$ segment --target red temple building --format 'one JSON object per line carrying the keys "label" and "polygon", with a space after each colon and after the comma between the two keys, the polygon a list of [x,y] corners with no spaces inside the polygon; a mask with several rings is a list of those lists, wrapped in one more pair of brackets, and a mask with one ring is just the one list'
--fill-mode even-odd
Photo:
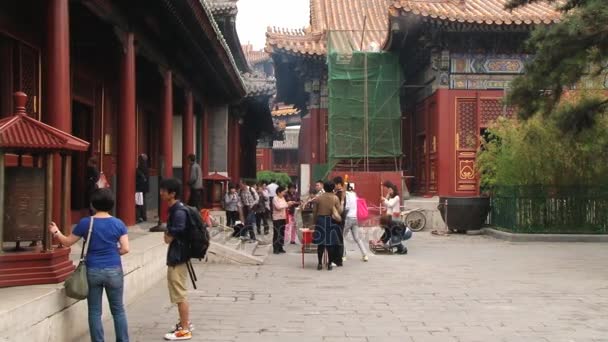
{"label": "red temple building", "polygon": [[537,3],[512,11],[504,10],[505,0],[419,1],[402,0],[394,2],[390,8],[390,33],[385,48],[399,55],[404,73],[404,83],[401,95],[404,123],[404,170],[414,177],[414,191],[423,194],[458,196],[470,196],[479,194],[478,177],[475,166],[476,155],[481,134],[499,116],[512,117],[512,109],[504,106],[502,100],[512,80],[525,72],[525,62],[532,57],[523,47],[533,28],[539,25],[549,25],[559,20],[560,15],[551,4]]}
{"label": "red temple building", "polygon": [[[115,190],[117,199],[116,214],[128,225],[135,223],[135,171],[138,153],[148,153],[151,167],[151,189],[148,199],[151,209],[157,208],[156,195],[159,175],[187,177],[186,156],[195,152],[206,175],[218,172],[234,180],[255,174],[255,150],[257,138],[265,132],[273,132],[268,101],[274,90],[274,80],[250,80],[247,75],[249,71],[235,28],[236,1],[160,0],[142,1],[88,0],[84,1],[46,0],[1,1],[0,9],[0,116],[12,115],[12,93],[23,90],[28,96],[26,112],[41,121],[89,142],[89,151],[75,153],[72,162],[70,187],[63,186],[60,169],[55,170],[54,184],[59,188],[72,188],[68,207],[73,221],[87,213],[88,206],[84,200],[87,160],[91,157],[98,157],[99,167]],[[53,220],[59,223],[60,191],[53,197]],[[7,168],[18,162],[7,155]]]}
{"label": "red temple building", "polygon": [[[531,52],[524,50],[524,42],[534,27],[559,22],[560,15],[553,5],[538,3],[512,11],[504,10],[505,0],[355,0],[349,1],[311,0],[310,26],[302,30],[274,28],[268,30],[266,49],[273,58],[277,83],[277,99],[302,110],[303,116],[300,134],[300,163],[310,166],[310,180],[324,176],[364,171],[389,172],[383,179],[390,179],[399,184],[407,177],[409,190],[418,195],[469,196],[479,194],[475,160],[480,138],[486,128],[499,116],[511,116],[513,111],[503,105],[502,100],[512,79],[524,73],[525,62],[531,58]],[[370,158],[364,165],[359,158],[332,158],[332,141],[340,133],[331,123],[331,105],[337,94],[331,91],[332,66],[353,65],[360,55],[385,51],[387,60],[396,60],[399,66],[400,85],[397,90],[399,99],[400,130],[393,130],[393,139],[398,141],[400,153],[389,158]]]}

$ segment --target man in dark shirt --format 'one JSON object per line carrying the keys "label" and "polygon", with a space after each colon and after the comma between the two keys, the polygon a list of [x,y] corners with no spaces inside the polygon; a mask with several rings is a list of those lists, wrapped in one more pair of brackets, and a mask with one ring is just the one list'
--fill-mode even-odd
{"label": "man in dark shirt", "polygon": [[[342,219],[339,224],[340,228],[338,231],[338,236],[339,242],[336,248],[336,257],[333,262],[340,267],[343,265],[344,245],[344,240],[343,236],[344,224],[347,211],[343,210],[342,215]],[[340,204],[344,210],[345,199],[344,182],[342,177],[338,176],[333,179],[335,186],[334,192],[340,201]]]}
{"label": "man in dark shirt", "polygon": [[167,255],[167,277],[170,299],[172,303],[177,304],[179,313],[180,320],[176,325],[174,329],[165,335],[165,339],[170,340],[180,340],[191,339],[192,335],[191,330],[191,323],[189,317],[189,305],[187,301],[187,282],[188,272],[187,263],[189,260],[185,240],[185,236],[188,218],[187,209],[179,200],[181,193],[182,185],[179,180],[173,178],[169,178],[161,181],[159,188],[161,200],[167,202],[169,209],[169,215],[167,221],[167,231],[164,235],[164,242],[169,244]]}

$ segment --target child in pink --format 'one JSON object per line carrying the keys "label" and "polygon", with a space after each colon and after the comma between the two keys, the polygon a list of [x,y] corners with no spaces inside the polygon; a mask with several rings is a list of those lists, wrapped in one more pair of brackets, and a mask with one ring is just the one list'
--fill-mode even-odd
{"label": "child in pink", "polygon": [[288,184],[288,190],[285,196],[285,200],[292,203],[287,210],[287,222],[285,232],[285,242],[289,241],[291,244],[295,244],[296,239],[297,231],[295,216],[295,209],[300,205],[300,201],[299,196],[296,190],[296,186],[293,184]]}

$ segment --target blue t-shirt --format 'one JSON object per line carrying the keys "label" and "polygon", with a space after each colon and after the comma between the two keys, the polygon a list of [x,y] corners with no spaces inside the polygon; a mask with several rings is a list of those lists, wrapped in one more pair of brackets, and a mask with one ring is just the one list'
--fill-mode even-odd
{"label": "blue t-shirt", "polygon": [[[125,225],[121,220],[114,217],[106,218],[95,218],[93,224],[93,230],[91,234],[91,239],[86,258],[86,262],[87,268],[97,269],[117,267],[121,267],[121,260],[117,243],[122,235],[127,234],[127,229]],[[90,220],[90,217],[84,217],[77,225],[73,231],[73,234],[87,239]]]}

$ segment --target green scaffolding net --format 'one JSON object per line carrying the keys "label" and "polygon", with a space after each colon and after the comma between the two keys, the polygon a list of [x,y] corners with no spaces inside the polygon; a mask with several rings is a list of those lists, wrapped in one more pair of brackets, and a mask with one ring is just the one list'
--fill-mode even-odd
{"label": "green scaffolding net", "polygon": [[346,37],[353,36],[352,32],[330,32],[328,42],[328,67],[329,75],[328,79],[329,95],[328,122],[329,127],[328,144],[329,163],[336,163],[341,160],[369,160],[369,158],[398,158],[402,155],[401,144],[401,117],[399,99],[399,91],[401,83],[401,72],[397,55],[386,52],[372,52],[356,51],[345,46]]}

